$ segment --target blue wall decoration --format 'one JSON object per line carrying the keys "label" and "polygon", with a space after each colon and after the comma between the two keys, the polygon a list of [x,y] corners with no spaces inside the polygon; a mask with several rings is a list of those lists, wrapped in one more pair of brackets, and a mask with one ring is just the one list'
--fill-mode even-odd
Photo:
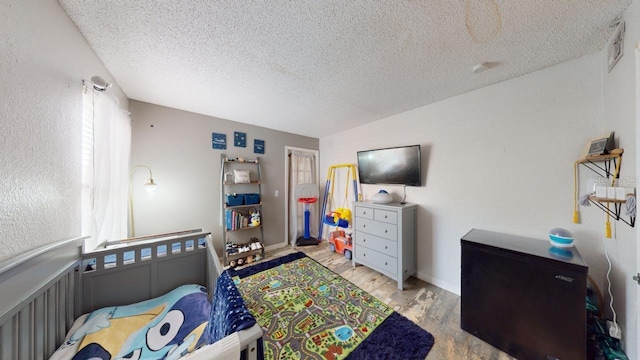
{"label": "blue wall decoration", "polygon": [[226,134],[214,133],[212,133],[212,148],[222,150],[226,149]]}
{"label": "blue wall decoration", "polygon": [[246,133],[242,132],[234,132],[234,146],[239,147],[246,147]]}
{"label": "blue wall decoration", "polygon": [[265,141],[263,140],[254,139],[254,153],[259,154],[264,154],[265,148]]}

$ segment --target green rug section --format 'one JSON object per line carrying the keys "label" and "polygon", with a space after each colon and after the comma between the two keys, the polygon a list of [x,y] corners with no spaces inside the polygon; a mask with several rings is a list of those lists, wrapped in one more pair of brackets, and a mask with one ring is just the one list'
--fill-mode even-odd
{"label": "green rug section", "polygon": [[392,313],[393,309],[340,276],[308,257],[300,259],[277,266],[241,279],[237,277],[234,279],[249,311],[253,314],[265,333],[263,338],[265,359],[343,359],[352,351],[379,325]]}

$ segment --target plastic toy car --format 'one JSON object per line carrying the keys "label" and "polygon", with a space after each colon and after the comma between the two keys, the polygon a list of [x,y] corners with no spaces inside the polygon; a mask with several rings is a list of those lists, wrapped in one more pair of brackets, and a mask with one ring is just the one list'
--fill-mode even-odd
{"label": "plastic toy car", "polygon": [[345,232],[341,230],[330,232],[329,237],[329,248],[332,252],[334,251],[343,254],[348,260],[352,259],[352,236],[349,234],[345,235]]}

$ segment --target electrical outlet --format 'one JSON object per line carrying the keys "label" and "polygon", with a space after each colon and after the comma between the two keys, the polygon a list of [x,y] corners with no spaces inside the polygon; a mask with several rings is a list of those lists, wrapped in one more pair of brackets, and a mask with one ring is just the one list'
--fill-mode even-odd
{"label": "electrical outlet", "polygon": [[620,340],[622,338],[621,329],[619,325],[609,320],[607,320],[607,326],[609,331],[609,335],[612,337]]}

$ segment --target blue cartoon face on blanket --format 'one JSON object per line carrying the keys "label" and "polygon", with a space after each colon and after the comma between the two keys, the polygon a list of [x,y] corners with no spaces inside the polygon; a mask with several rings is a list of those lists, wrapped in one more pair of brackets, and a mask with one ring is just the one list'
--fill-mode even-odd
{"label": "blue cartoon face on blanket", "polygon": [[105,308],[92,312],[82,326],[71,335],[70,342],[79,342],[78,350],[73,359],[174,359],[194,350],[205,342],[203,334],[208,323],[211,307],[204,288],[198,285],[184,285],[160,297],[130,305]]}

